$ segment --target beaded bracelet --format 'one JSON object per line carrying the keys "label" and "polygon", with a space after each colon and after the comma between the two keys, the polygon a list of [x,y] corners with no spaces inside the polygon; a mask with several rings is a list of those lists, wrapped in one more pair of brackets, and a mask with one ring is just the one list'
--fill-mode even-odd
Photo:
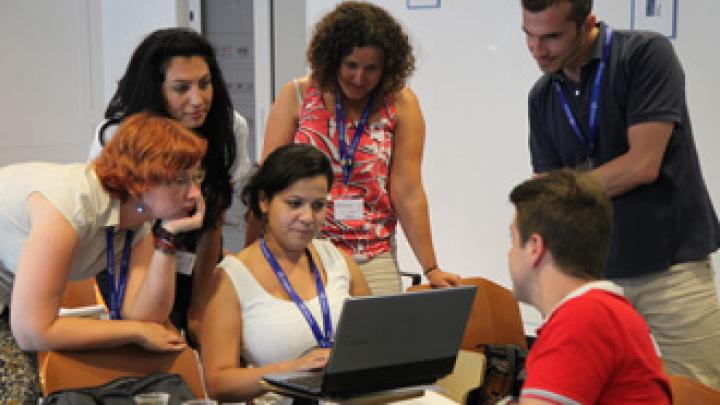
{"label": "beaded bracelet", "polygon": [[176,251],[176,247],[175,244],[168,240],[161,237],[155,236],[154,239],[154,245],[155,249],[167,255],[174,255]]}
{"label": "beaded bracelet", "polygon": [[177,235],[173,234],[162,227],[161,222],[158,221],[154,226],[152,231],[154,236],[154,244],[155,248],[161,251],[166,254],[174,254],[176,250],[177,246]]}

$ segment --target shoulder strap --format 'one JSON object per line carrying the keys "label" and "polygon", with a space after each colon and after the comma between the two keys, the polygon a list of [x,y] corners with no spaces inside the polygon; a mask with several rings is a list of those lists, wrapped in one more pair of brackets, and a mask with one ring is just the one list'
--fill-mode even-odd
{"label": "shoulder strap", "polygon": [[303,100],[303,99],[299,81],[298,81],[296,77],[293,81],[294,86],[298,102],[298,104],[301,108]]}

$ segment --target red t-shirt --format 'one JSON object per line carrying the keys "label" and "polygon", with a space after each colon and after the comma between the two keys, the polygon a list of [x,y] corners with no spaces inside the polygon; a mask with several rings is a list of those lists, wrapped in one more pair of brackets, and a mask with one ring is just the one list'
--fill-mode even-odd
{"label": "red t-shirt", "polygon": [[582,295],[572,298],[561,304],[538,331],[538,337],[529,354],[526,363],[527,378],[521,392],[521,397],[538,399],[559,404],[671,404],[670,382],[664,372],[646,323],[625,298],[614,293],[600,289],[592,289]]}

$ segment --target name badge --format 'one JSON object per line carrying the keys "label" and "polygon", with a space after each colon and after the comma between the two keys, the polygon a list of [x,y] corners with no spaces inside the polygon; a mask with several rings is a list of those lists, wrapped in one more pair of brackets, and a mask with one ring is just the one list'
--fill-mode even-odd
{"label": "name badge", "polygon": [[176,257],[176,267],[177,273],[188,275],[192,275],[196,258],[196,256],[194,253],[178,251],[175,255]]}
{"label": "name badge", "polygon": [[363,200],[359,199],[338,199],[333,201],[334,213],[334,218],[337,220],[362,220],[364,212],[363,211],[364,206],[363,204]]}

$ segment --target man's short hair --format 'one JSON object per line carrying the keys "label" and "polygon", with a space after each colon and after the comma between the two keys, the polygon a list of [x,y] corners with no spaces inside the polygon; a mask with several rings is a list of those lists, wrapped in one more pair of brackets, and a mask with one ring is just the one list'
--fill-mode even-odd
{"label": "man's short hair", "polygon": [[571,10],[568,16],[568,20],[575,22],[578,27],[581,26],[590,14],[592,9],[593,4],[593,0],[521,0],[524,9],[531,12],[540,12],[555,4],[567,1],[571,3]]}
{"label": "man's short hair", "polygon": [[540,235],[559,268],[565,274],[584,279],[602,279],[611,242],[612,224],[612,209],[610,201],[595,178],[586,173],[581,173],[568,169],[559,169],[524,182],[514,188],[509,197],[517,212],[516,223],[522,245],[526,243],[532,234]]}

